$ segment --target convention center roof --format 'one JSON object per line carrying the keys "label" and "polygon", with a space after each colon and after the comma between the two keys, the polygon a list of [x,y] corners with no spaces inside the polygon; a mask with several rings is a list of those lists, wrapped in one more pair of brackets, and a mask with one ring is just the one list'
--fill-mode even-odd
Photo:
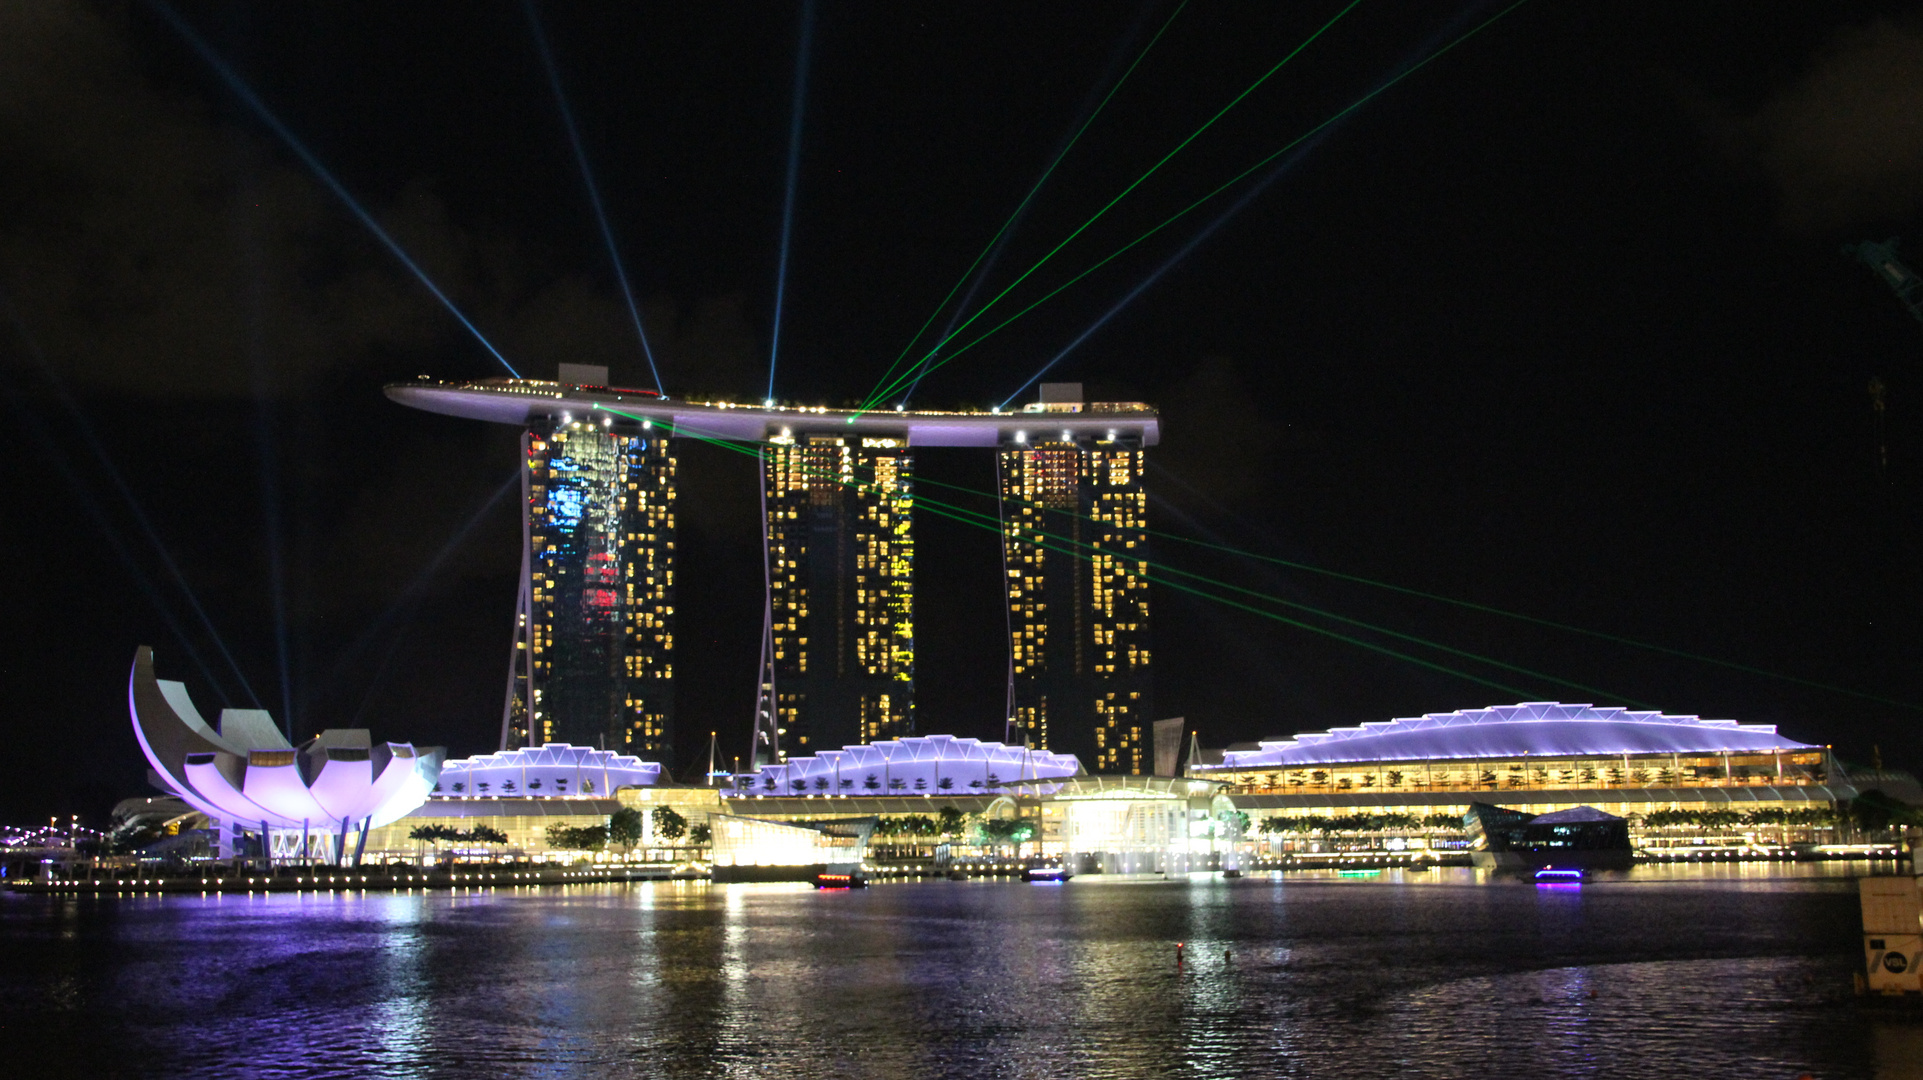
{"label": "convention center roof", "polygon": [[553,741],[539,746],[508,750],[448,761],[442,766],[436,795],[499,796],[516,794],[555,797],[607,794],[627,786],[654,786],[662,782],[662,765],[625,754]]}
{"label": "convention center roof", "polygon": [[1373,761],[1743,752],[1814,749],[1779,735],[1773,725],[1741,724],[1732,720],[1705,720],[1700,717],[1579,704],[1532,702],[1515,705],[1429,714],[1260,742],[1258,750],[1228,750],[1219,769],[1291,767],[1301,765]]}
{"label": "convention center roof", "polygon": [[737,786],[744,791],[835,793],[841,795],[989,791],[1033,781],[1071,777],[1082,771],[1078,759],[1071,755],[945,735],[907,737],[819,752],[762,767],[757,775],[737,777]]}

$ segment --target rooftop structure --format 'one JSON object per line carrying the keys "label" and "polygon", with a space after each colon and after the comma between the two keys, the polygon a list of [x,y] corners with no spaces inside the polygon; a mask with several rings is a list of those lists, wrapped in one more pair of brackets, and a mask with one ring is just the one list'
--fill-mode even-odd
{"label": "rooftop structure", "polygon": [[610,796],[622,787],[651,787],[661,782],[662,766],[630,755],[557,742],[444,762],[434,792],[435,796],[456,795],[550,798]]}
{"label": "rooftop structure", "polygon": [[1219,769],[1276,768],[1349,762],[1483,758],[1747,753],[1821,749],[1780,736],[1773,725],[1745,725],[1733,720],[1704,720],[1696,716],[1552,702],[1529,703],[1424,715],[1261,742],[1256,750],[1226,751]]}
{"label": "rooftop structure", "polygon": [[763,766],[757,774],[736,777],[739,793],[854,795],[978,794],[1050,779],[1066,779],[1082,772],[1080,763],[1074,756],[946,735],[931,735],[849,746]]}
{"label": "rooftop structure", "polygon": [[906,439],[908,446],[995,447],[1042,437],[1155,445],[1159,440],[1159,416],[1150,406],[1138,403],[1035,402],[1019,412],[907,410],[861,411],[820,407],[677,401],[648,391],[540,380],[492,378],[462,383],[425,379],[388,385],[384,392],[395,402],[429,412],[525,427],[590,420],[609,428],[631,423],[664,428],[672,435],[754,442],[812,432]]}

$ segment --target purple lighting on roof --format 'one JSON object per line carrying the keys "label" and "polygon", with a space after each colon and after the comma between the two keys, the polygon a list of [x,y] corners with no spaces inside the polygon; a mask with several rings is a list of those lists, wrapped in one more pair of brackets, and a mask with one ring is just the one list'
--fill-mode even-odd
{"label": "purple lighting on roof", "polygon": [[1669,753],[1742,753],[1818,749],[1777,735],[1774,725],[1744,725],[1732,720],[1704,720],[1699,717],[1578,704],[1531,702],[1378,722],[1262,742],[1259,750],[1226,752],[1220,769],[1283,767],[1349,762],[1519,757],[1606,756]]}

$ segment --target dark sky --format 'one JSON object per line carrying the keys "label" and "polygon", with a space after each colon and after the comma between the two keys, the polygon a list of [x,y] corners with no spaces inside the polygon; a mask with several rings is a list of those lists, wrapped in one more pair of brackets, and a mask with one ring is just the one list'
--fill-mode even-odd
{"label": "dark sky", "polygon": [[[1800,5],[1532,2],[1329,128],[1272,183],[1062,361],[1053,376],[1165,410],[1150,481],[1159,528],[1901,702],[1923,703],[1919,498],[1923,493],[1923,328],[1841,244],[1899,234],[1923,244],[1923,10],[1913,3]],[[10,767],[0,817],[100,812],[144,785],[121,691],[134,646],[148,642],[209,712],[257,701],[306,735],[333,725],[478,753],[497,737],[518,551],[512,431],[404,410],[380,396],[385,381],[500,375],[497,364],[147,4],[0,3],[0,377],[13,452],[0,538],[8,573],[0,662]],[[866,392],[1174,5],[823,4],[814,24],[777,395],[836,405]],[[606,363],[629,386],[649,380],[522,8],[516,4],[192,3],[178,9],[519,368],[543,376],[563,361]],[[544,5],[541,13],[670,393],[759,398],[766,383],[801,9],[790,5]],[[1594,694],[1351,628],[1342,631],[1551,700],[1631,703],[1779,726],[1857,760],[1923,766],[1923,712],[1170,543],[1155,551],[1169,565],[1596,689]],[[1158,713],[1187,716],[1208,744],[1513,700],[1519,696],[1167,589],[1154,599]],[[1180,14],[1034,200],[976,302],[997,293],[1340,9],[1338,4],[1194,4]],[[1011,314],[1285,144],[1500,7],[1363,3],[1009,295]],[[746,746],[760,626],[754,471],[738,455],[692,445],[683,450],[680,701],[684,767],[718,730],[727,755]],[[995,537],[924,515],[918,525],[919,729],[997,737],[1005,662]],[[915,399],[928,407],[999,402],[1247,193],[1249,180],[1076,284],[927,379]],[[946,449],[917,455],[924,476],[989,489],[989,454]],[[1886,383],[1885,468],[1868,384]]]}

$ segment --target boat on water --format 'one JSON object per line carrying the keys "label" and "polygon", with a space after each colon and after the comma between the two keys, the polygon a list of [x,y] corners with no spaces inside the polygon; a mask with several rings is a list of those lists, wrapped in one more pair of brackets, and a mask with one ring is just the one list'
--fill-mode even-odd
{"label": "boat on water", "polygon": [[1052,881],[1059,882],[1068,880],[1074,876],[1073,872],[1065,862],[1058,858],[1043,858],[1029,859],[1023,869],[1023,880],[1034,882]]}
{"label": "boat on water", "polygon": [[842,889],[865,888],[869,883],[866,873],[859,867],[829,867],[817,872],[813,878],[813,884],[816,889]]}
{"label": "boat on water", "polygon": [[1567,867],[1545,866],[1535,871],[1533,877],[1538,884],[1581,884],[1588,876],[1588,871],[1581,867]]}

